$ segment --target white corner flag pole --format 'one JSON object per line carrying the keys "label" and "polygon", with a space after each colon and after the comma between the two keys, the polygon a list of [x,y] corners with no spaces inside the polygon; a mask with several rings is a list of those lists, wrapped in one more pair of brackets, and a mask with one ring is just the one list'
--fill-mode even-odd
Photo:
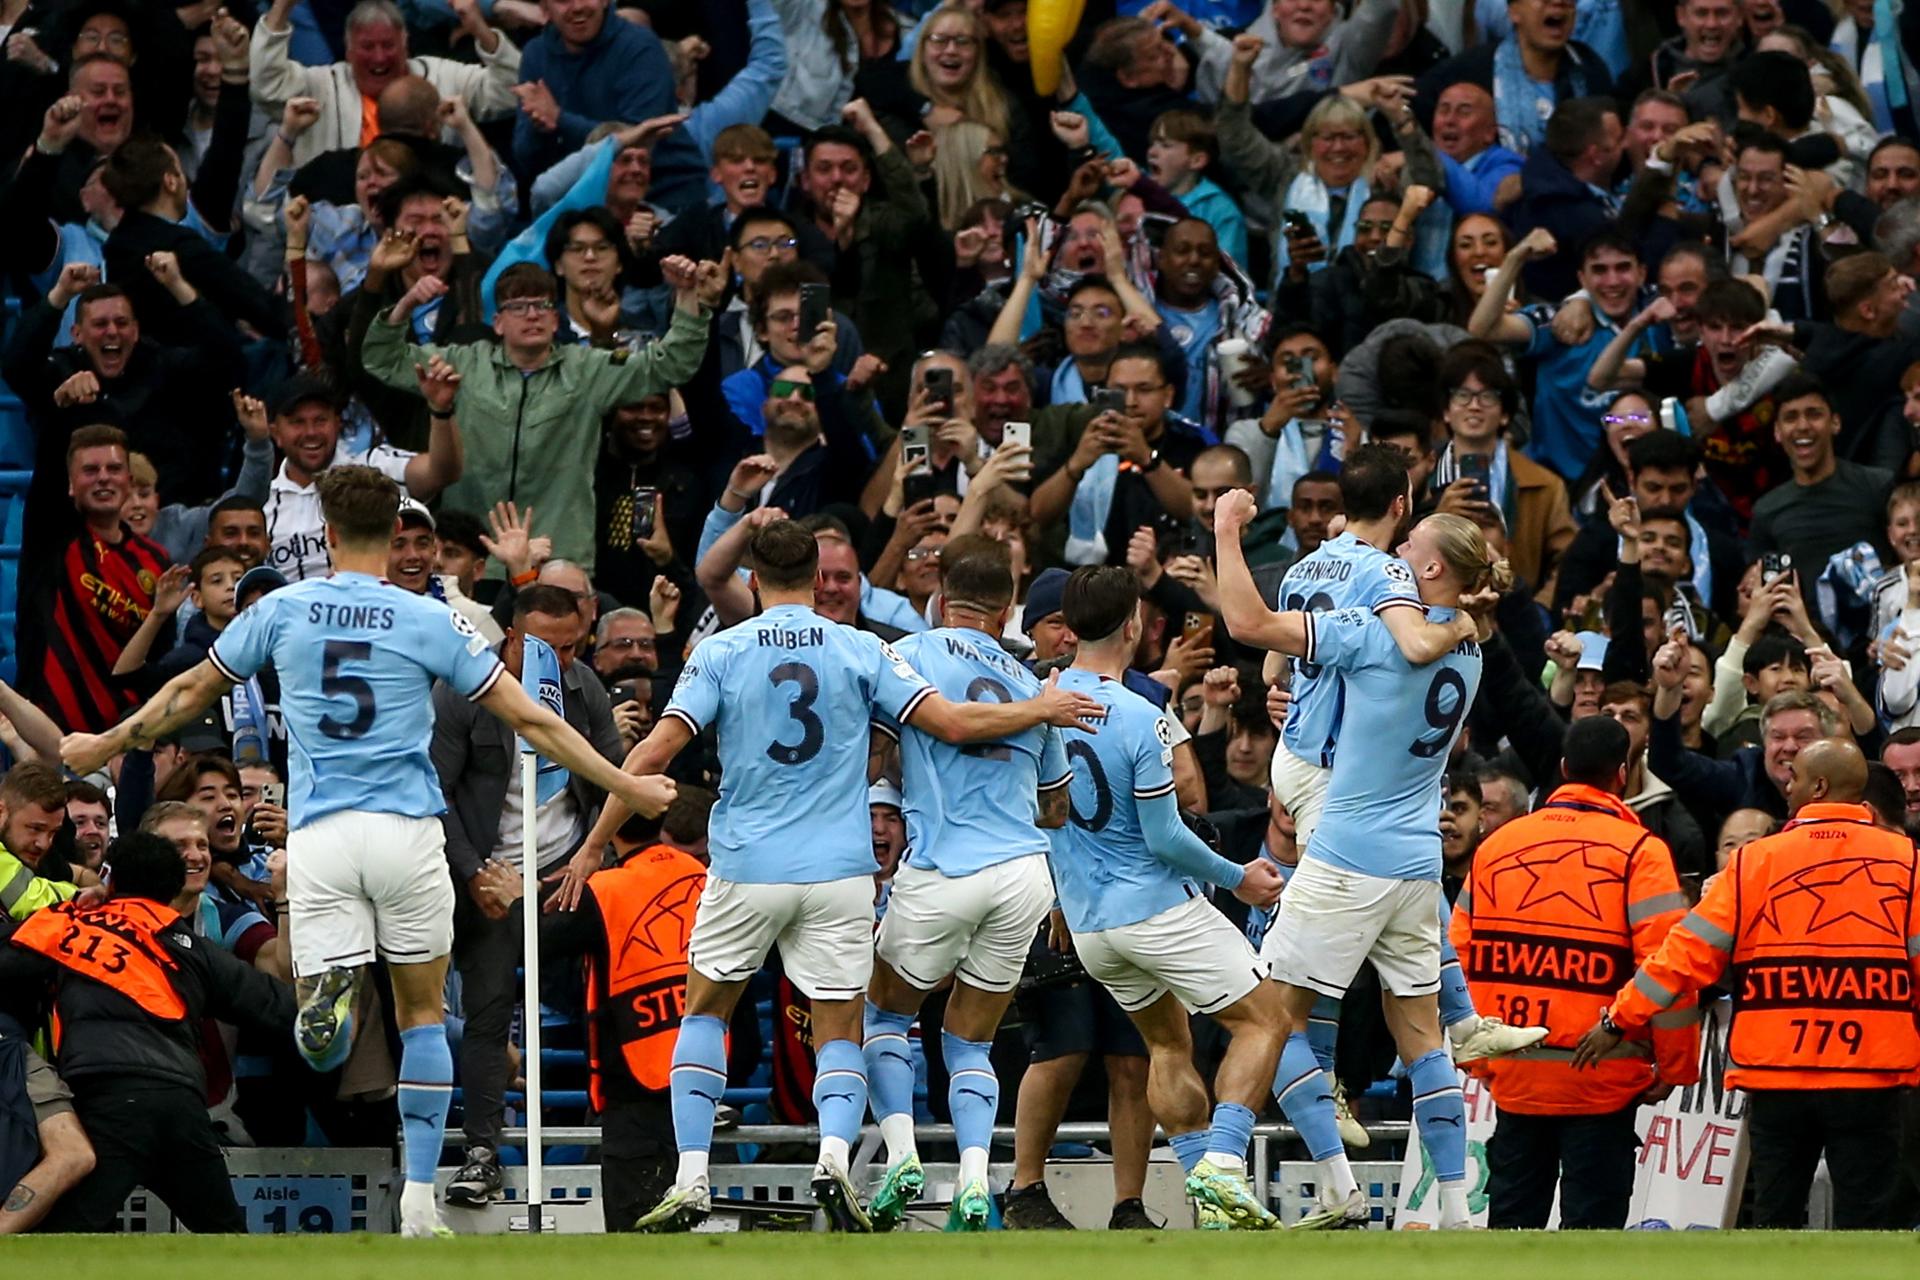
{"label": "white corner flag pole", "polygon": [[527,1200],[529,1233],[538,1234],[542,1229],[543,1178],[539,924],[541,915],[536,847],[537,782],[538,756],[523,740],[521,753],[522,827],[524,1018],[524,1049]]}

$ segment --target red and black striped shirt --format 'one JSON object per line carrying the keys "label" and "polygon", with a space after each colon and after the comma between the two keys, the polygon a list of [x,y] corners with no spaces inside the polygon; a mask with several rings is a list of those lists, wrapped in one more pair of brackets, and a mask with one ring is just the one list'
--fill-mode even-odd
{"label": "red and black striped shirt", "polygon": [[68,731],[98,733],[109,728],[138,703],[137,693],[111,676],[114,664],[151,609],[159,576],[169,567],[170,558],[160,546],[123,525],[121,542],[108,544],[85,531],[64,550],[56,578],[50,630],[43,671],[53,716]]}

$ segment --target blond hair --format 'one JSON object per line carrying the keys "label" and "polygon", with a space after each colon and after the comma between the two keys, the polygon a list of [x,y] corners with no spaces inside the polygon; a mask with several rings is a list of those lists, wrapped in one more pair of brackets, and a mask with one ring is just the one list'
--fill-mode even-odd
{"label": "blond hair", "polygon": [[971,207],[981,199],[996,198],[1018,201],[1022,196],[1004,184],[1002,190],[990,190],[980,178],[979,163],[989,147],[1004,144],[1004,139],[986,125],[973,120],[963,120],[934,130],[936,145],[933,169],[938,197],[938,215],[942,226],[949,232],[960,230]]}
{"label": "blond hair", "polygon": [[1373,129],[1367,110],[1341,94],[1335,93],[1321,100],[1308,115],[1299,132],[1299,142],[1304,167],[1312,168],[1311,144],[1319,131],[1345,125],[1366,138],[1368,149],[1365,172],[1370,173],[1380,159],[1381,147],[1379,138]]}
{"label": "blond hair", "polygon": [[1503,593],[1513,585],[1513,575],[1508,562],[1492,553],[1479,526],[1464,517],[1449,513],[1435,513],[1422,522],[1431,528],[1439,555],[1466,592],[1477,591],[1489,586]]}
{"label": "blond hair", "polygon": [[[915,91],[932,102],[957,109],[967,119],[984,125],[1003,138],[1009,137],[1008,112],[1005,94],[994,80],[987,66],[988,32],[982,19],[969,9],[955,4],[944,4],[928,15],[920,29],[909,71],[909,80]],[[957,96],[938,94],[925,70],[925,61],[932,49],[930,38],[938,22],[950,18],[963,22],[975,42],[976,60],[972,74]]]}
{"label": "blond hair", "polygon": [[128,460],[129,479],[133,487],[152,489],[157,488],[157,472],[153,463],[145,454],[136,451],[129,453]]}

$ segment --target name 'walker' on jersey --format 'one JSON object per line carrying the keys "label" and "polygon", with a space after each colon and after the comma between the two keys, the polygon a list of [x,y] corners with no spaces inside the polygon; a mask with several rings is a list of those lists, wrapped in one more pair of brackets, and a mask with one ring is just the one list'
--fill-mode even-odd
{"label": "name 'walker' on jersey", "polygon": [[1073,776],[1069,789],[1071,812],[1067,828],[1059,833],[1052,866],[1062,909],[1074,933],[1087,933],[1145,920],[1206,892],[1197,882],[1154,855],[1147,842],[1137,803],[1173,794],[1171,732],[1159,710],[1120,683],[1083,670],[1069,669],[1060,676],[1061,687],[1093,696],[1109,709],[1096,733],[1077,726],[1061,730]]}
{"label": "name 'walker' on jersey", "polygon": [[[1475,696],[1481,673],[1480,647],[1469,638],[1435,662],[1416,668],[1405,659],[1384,623],[1365,609],[1349,608],[1326,613],[1307,613],[1305,660],[1338,673],[1347,688],[1341,736],[1346,745],[1336,754],[1321,822],[1312,835],[1305,856],[1374,877],[1440,880],[1442,863],[1439,827],[1443,778],[1454,742]],[[1437,607],[1426,610],[1430,622],[1449,622],[1456,611]]]}
{"label": "name 'walker' on jersey", "polygon": [[[1281,579],[1279,609],[1319,613],[1352,607],[1378,614],[1397,606],[1423,607],[1410,569],[1402,560],[1359,539],[1345,531],[1293,565]],[[1323,664],[1301,660],[1295,662],[1289,689],[1292,698],[1281,743],[1298,758],[1325,768],[1332,765],[1341,729],[1346,693],[1339,674],[1326,672]]]}
{"label": "name 'walker' on jersey", "polygon": [[[904,808],[909,840],[905,861],[955,877],[966,876],[1013,859],[1049,851],[1048,835],[1036,826],[1038,789],[1058,786],[1072,772],[1060,733],[1042,725],[993,743],[952,746],[926,733],[899,733],[897,724],[882,724],[901,739]],[[1027,701],[1043,692],[1042,682],[984,633],[963,628],[943,628],[905,636],[892,648],[949,701]]]}
{"label": "name 'walker' on jersey", "polygon": [[717,726],[723,779],[710,822],[711,870],[719,879],[736,883],[810,884],[869,874],[874,870],[867,788],[870,730],[877,715],[902,724],[934,688],[875,635],[833,622],[800,605],[779,605],[702,641],[691,654],[664,714],[681,718],[696,733],[710,723]]}
{"label": "name 'walker' on jersey", "polygon": [[290,743],[289,826],[295,830],[332,813],[355,810],[427,819],[445,811],[444,794],[428,753],[434,724],[430,691],[436,677],[474,700],[490,691],[505,669],[472,623],[442,603],[365,574],[342,572],[281,587],[239,614],[214,643],[208,657],[224,677],[239,683],[271,664],[280,677],[280,708]]}

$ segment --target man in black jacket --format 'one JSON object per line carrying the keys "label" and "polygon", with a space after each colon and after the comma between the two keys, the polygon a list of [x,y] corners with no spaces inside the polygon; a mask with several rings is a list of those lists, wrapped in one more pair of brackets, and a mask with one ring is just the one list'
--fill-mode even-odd
{"label": "man in black jacket", "polygon": [[94,1171],[55,1205],[44,1229],[57,1232],[110,1232],[128,1193],[137,1185],[147,1186],[194,1233],[244,1233],[246,1220],[235,1198],[206,1103],[206,1081],[198,1050],[204,1016],[285,1036],[294,1022],[292,989],[215,946],[200,944],[169,903],[181,893],[187,876],[184,861],[171,842],[155,834],[138,833],[116,840],[105,860],[113,868],[108,902],[84,908],[65,903],[39,912],[11,932],[0,952],[0,985],[12,1001],[51,986],[60,1031],[55,1062],[99,1155]]}

